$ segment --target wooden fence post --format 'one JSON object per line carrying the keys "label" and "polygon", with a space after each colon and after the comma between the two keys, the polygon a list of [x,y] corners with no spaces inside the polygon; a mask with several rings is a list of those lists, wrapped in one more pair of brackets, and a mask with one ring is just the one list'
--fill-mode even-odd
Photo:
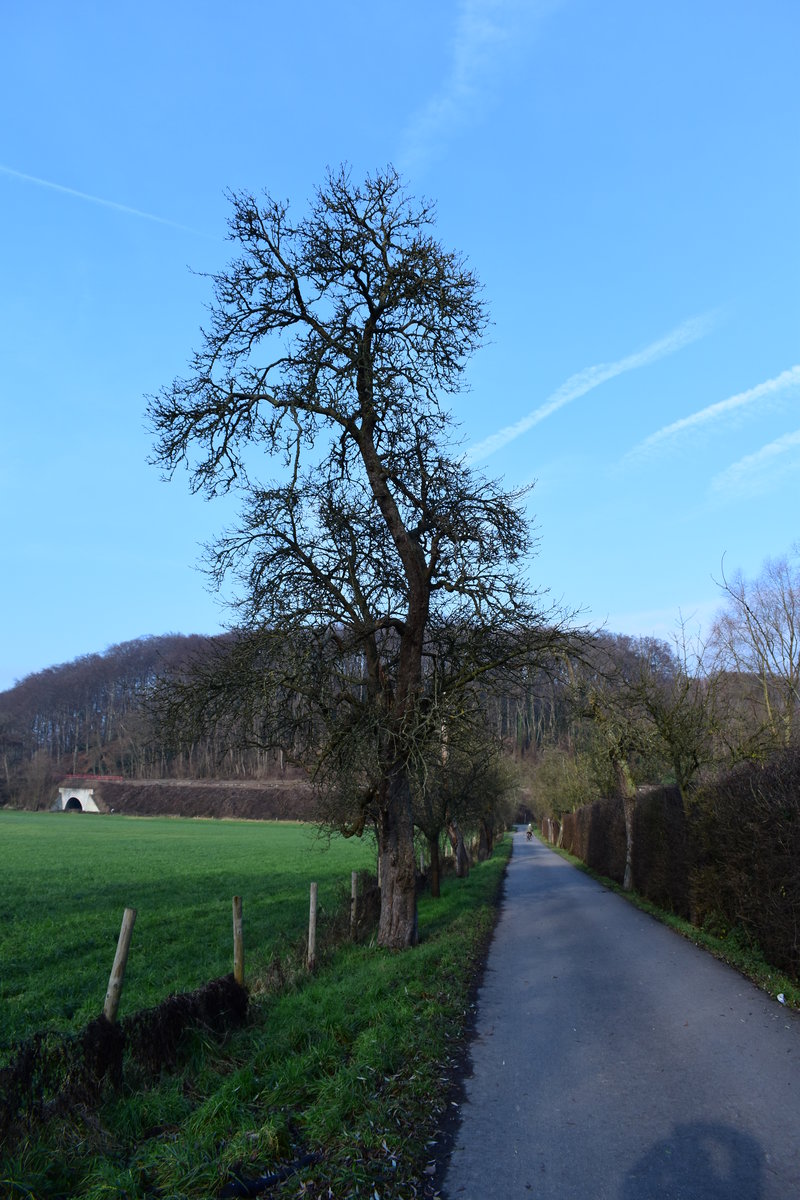
{"label": "wooden fence post", "polygon": [[236,983],[244,987],[244,955],[243,932],[242,898],[234,895],[232,904],[233,920],[234,964],[234,978]]}
{"label": "wooden fence post", "polygon": [[358,882],[358,872],[354,870],[351,874],[351,896],[350,919],[350,932],[351,940],[355,940],[357,927]]}
{"label": "wooden fence post", "polygon": [[115,1023],[121,995],[128,955],[132,933],[137,913],[135,909],[125,908],[116,952],[104,1004],[103,1014],[111,1024]]}
{"label": "wooden fence post", "polygon": [[307,964],[310,971],[314,970],[316,963],[316,932],[317,910],[317,882],[312,882],[310,886],[310,904],[309,919],[308,952]]}

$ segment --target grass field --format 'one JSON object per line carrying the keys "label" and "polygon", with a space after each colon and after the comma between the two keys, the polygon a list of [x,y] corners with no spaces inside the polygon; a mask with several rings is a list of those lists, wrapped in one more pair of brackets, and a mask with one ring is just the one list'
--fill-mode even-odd
{"label": "grass field", "polygon": [[1,812],[0,817],[0,1063],[12,1042],[39,1030],[76,1030],[101,1012],[124,908],[136,908],[137,914],[120,1014],[153,1005],[173,992],[186,991],[232,970],[232,896],[243,896],[246,970],[257,973],[273,954],[294,943],[307,931],[309,883],[317,881],[322,915],[349,894],[351,870],[374,867],[374,848],[366,841],[321,838],[314,827],[270,822],[201,821],[64,813]]}
{"label": "grass field", "polygon": [[[232,1194],[328,1200],[332,1197],[431,1198],[437,1195],[446,1154],[441,1132],[452,1109],[450,1087],[459,1072],[471,1007],[470,992],[484,955],[511,846],[506,838],[493,858],[473,869],[467,879],[444,878],[441,899],[419,898],[420,946],[401,953],[348,943],[330,948],[314,976],[295,969],[277,988],[260,979],[255,949],[247,961],[252,988],[247,1024],[219,1041],[199,1033],[187,1038],[178,1063],[151,1082],[130,1074],[95,1107],[58,1107],[42,1120],[14,1127],[0,1159],[0,1196],[15,1200],[112,1200],[203,1200]],[[140,983],[163,995],[175,950],[157,967],[152,966],[163,923],[177,925],[176,904],[196,916],[184,923],[199,981],[230,968],[230,894],[245,896],[246,937],[254,944],[262,908],[264,945],[279,936],[275,914],[280,912],[300,938],[306,925],[308,883],[313,876],[332,904],[352,868],[372,859],[368,846],[334,841],[327,852],[308,830],[296,827],[97,819],[0,815],[3,868],[13,864],[13,876],[3,875],[1,910],[24,923],[21,911],[30,906],[40,942],[56,954],[59,944],[52,922],[64,902],[63,923],[73,929],[73,949],[56,958],[56,968],[36,967],[39,983],[57,998],[76,948],[89,941],[82,918],[85,907],[112,893],[114,917],[92,934],[104,952],[93,965],[96,946],[86,952],[93,992],[88,1014],[94,1017],[102,1001],[122,906],[153,907],[152,939],[135,927],[128,1006],[134,1005],[135,951]],[[20,987],[25,938],[20,931],[14,977]],[[266,1177],[275,1178],[267,1193],[256,1185]],[[120,877],[111,872],[111,863],[125,864]],[[234,1180],[244,1180],[245,1190],[230,1190]]]}

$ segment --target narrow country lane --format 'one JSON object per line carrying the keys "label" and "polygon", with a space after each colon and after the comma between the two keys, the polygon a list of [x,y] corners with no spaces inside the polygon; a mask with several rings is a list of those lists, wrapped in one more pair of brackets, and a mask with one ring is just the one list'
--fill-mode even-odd
{"label": "narrow country lane", "polygon": [[800,1197],[800,1018],[736,973],[565,862],[546,846],[517,832],[501,912],[478,999],[476,1032],[461,1121],[442,1189],[447,1200],[536,1198],[542,1200],[791,1200]]}

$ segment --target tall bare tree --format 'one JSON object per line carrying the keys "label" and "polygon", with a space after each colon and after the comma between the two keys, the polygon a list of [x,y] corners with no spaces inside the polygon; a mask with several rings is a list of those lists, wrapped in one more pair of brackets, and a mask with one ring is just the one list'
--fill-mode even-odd
{"label": "tall bare tree", "polygon": [[[725,594],[725,606],[716,617],[710,639],[718,667],[739,677],[741,695],[752,700],[749,745],[755,753],[766,742],[768,746],[788,746],[797,732],[800,715],[800,542],[785,556],[765,562],[758,578],[748,580],[739,570],[729,579],[723,571],[721,585]],[[746,688],[747,681],[757,687]]]}
{"label": "tall bare tree", "polygon": [[[229,665],[207,683],[206,701],[217,718],[233,704],[260,743],[286,738],[331,781],[328,797],[351,833],[372,822],[377,829],[382,883],[379,943],[393,947],[410,946],[417,938],[410,772],[437,721],[426,665],[432,626],[463,630],[460,685],[489,670],[491,659],[519,656],[546,622],[520,576],[532,544],[520,497],[470,471],[454,444],[454,423],[441,401],[461,389],[466,361],[482,341],[487,322],[477,280],[458,254],[444,248],[433,235],[434,208],[411,198],[391,167],[355,184],[346,168],[329,174],[302,219],[292,220],[287,203],[243,193],[231,194],[230,234],[239,256],[214,279],[211,318],[187,378],[177,379],[149,402],[156,460],[170,476],[180,464],[188,468],[193,488],[210,495],[238,488],[244,500],[240,523],[209,548],[208,566],[217,584],[232,575],[240,587],[235,617],[244,635],[235,653],[248,659],[248,674]],[[266,466],[273,475],[266,485],[257,478]]]}

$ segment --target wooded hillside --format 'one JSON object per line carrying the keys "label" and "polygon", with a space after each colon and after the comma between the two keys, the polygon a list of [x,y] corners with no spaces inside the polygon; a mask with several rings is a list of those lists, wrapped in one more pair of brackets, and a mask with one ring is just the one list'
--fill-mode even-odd
{"label": "wooded hillside", "polygon": [[144,702],[158,679],[177,674],[222,640],[170,634],[133,640],[29,676],[0,695],[0,801],[26,807],[51,807],[58,779],[66,775],[122,776],[127,779],[273,778],[281,773],[281,764],[274,756],[254,751],[223,751],[213,738],[202,739],[178,751],[168,748]]}

